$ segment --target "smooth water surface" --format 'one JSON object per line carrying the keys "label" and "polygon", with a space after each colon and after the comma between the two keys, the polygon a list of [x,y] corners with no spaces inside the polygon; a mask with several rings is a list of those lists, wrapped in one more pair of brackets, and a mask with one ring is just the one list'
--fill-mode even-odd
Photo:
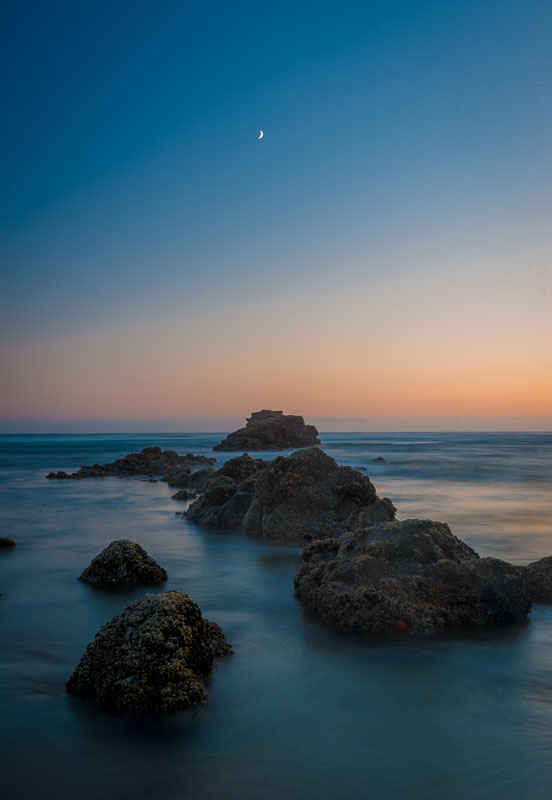
{"label": "smooth water surface", "polygon": [[[182,452],[208,453],[220,435],[0,436],[0,492],[2,533],[17,540],[17,549],[0,554],[0,609],[1,797],[7,799],[123,798],[176,800],[315,798],[513,799],[550,799],[552,779],[552,607],[536,606],[527,625],[436,641],[403,638],[378,643],[340,635],[316,619],[305,615],[293,595],[292,581],[300,563],[300,548],[255,540],[238,533],[204,531],[174,514],[187,506],[172,500],[167,485],[117,478],[54,482],[44,479],[47,471],[105,462],[154,443]],[[480,552],[523,563],[552,553],[552,434],[336,434],[323,436],[323,447],[342,464],[365,467],[379,492],[395,501],[399,517],[430,517],[444,521]],[[122,718],[65,693],[65,682],[98,628],[145,591],[105,592],[77,582],[77,577],[94,555],[116,537],[138,540],[170,573],[167,587],[187,591],[208,617],[220,623],[234,649],[234,656],[216,661],[206,706],[174,715],[144,719]],[[217,454],[220,462],[234,454]]]}

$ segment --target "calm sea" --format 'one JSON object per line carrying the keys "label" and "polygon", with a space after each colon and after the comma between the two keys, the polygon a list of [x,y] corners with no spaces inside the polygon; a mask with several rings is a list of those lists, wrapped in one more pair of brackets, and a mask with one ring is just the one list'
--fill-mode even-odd
{"label": "calm sea", "polygon": [[[55,799],[272,800],[303,798],[442,800],[486,799],[547,800],[552,796],[552,607],[536,606],[527,625],[438,641],[373,642],[340,636],[303,610],[294,598],[292,582],[300,562],[300,548],[254,540],[238,533],[205,531],[174,515],[185,507],[170,498],[168,486],[130,478],[51,482],[43,476],[52,469],[74,470],[84,463],[102,463],[155,443],[181,452],[208,453],[220,435],[148,435],[132,436],[0,436],[0,509],[3,533],[17,540],[16,550],[0,554],[0,795],[5,800]],[[481,553],[523,563],[552,553],[552,434],[337,434],[322,436],[324,449],[341,463],[365,467],[380,494],[391,497],[401,517],[428,517],[448,522],[456,533]],[[117,537],[136,540],[169,571],[168,587],[187,591],[209,618],[221,624],[236,654],[215,664],[206,706],[176,715],[143,719],[123,718],[65,694],[64,684],[89,641],[105,622],[144,592],[140,589],[108,594],[75,580],[94,555]]]}

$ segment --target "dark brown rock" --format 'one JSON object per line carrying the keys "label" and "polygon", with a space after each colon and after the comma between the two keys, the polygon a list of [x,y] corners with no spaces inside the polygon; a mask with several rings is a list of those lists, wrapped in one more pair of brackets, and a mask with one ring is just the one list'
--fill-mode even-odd
{"label": "dark brown rock", "polygon": [[379,499],[373,486],[368,478],[350,467],[339,467],[334,460],[317,447],[297,451],[287,457],[280,456],[273,461],[252,458],[247,454],[230,460],[216,472],[214,478],[207,484],[204,494],[188,510],[187,514],[190,519],[212,529],[239,529],[251,534],[294,541],[309,541],[313,539],[339,535],[351,529],[395,518],[395,509],[388,499]]}
{"label": "dark brown rock", "polygon": [[114,710],[126,713],[144,713],[177,711],[206,700],[204,683],[211,670],[214,657],[231,653],[231,648],[218,625],[203,618],[200,608],[184,593],[172,590],[158,595],[147,594],[141,599],[126,608],[103,627],[87,647],[80,662],[67,684],[67,690],[72,694],[97,700]]}
{"label": "dark brown rock", "polygon": [[78,580],[92,584],[111,587],[123,585],[144,584],[157,584],[165,582],[167,578],[167,572],[155,562],[141,546],[134,542],[125,539],[112,542],[97,556],[93,560],[80,576]]}
{"label": "dark brown rock", "polygon": [[2,549],[6,550],[8,549],[12,549],[16,547],[16,545],[15,541],[10,538],[4,537],[0,537],[0,550]]}
{"label": "dark brown rock", "polygon": [[338,539],[314,542],[303,551],[304,564],[295,579],[295,591],[306,609],[317,613],[342,631],[379,635],[395,632],[419,634],[433,633],[455,628],[493,623],[522,622],[530,612],[531,604],[523,569],[493,558],[480,558],[471,548],[454,536],[447,525],[429,520],[407,520],[379,524]]}
{"label": "dark brown rock", "polygon": [[533,601],[539,603],[552,603],[552,555],[541,559],[530,564],[525,568],[526,573],[526,577],[529,593]]}
{"label": "dark brown rock", "polygon": [[161,447],[148,447],[137,453],[132,453],[111,463],[101,465],[83,466],[76,473],[56,472],[51,472],[46,476],[50,479],[69,479],[78,480],[91,477],[101,477],[139,475],[146,475],[150,478],[154,475],[161,476],[161,480],[166,480],[178,470],[180,473],[191,471],[191,468],[203,467],[217,463],[215,458],[192,454],[180,455],[171,450],[162,451]]}
{"label": "dark brown rock", "polygon": [[291,448],[311,447],[320,444],[317,429],[311,425],[306,425],[302,416],[290,415],[284,415],[282,411],[263,410],[258,412],[254,412],[247,420],[246,426],[230,434],[220,443],[212,449],[217,451],[280,450]]}

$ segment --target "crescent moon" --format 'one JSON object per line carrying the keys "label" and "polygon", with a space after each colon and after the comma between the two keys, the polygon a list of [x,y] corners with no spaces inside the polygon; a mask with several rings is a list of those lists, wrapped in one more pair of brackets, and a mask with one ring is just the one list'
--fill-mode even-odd
{"label": "crescent moon", "polygon": [[262,129],[261,131],[260,129],[258,138],[259,140],[262,139],[264,137],[264,133]]}

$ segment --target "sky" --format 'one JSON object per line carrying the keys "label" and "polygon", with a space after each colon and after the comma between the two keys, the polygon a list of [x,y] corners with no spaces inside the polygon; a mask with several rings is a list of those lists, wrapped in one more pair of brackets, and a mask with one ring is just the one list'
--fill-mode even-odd
{"label": "sky", "polygon": [[238,2],[22,2],[4,8],[0,47],[2,63],[0,254],[2,264],[0,338],[0,431],[61,430],[228,430],[259,407],[302,414],[325,430],[549,430],[552,426],[552,7],[550,0],[408,0]]}

